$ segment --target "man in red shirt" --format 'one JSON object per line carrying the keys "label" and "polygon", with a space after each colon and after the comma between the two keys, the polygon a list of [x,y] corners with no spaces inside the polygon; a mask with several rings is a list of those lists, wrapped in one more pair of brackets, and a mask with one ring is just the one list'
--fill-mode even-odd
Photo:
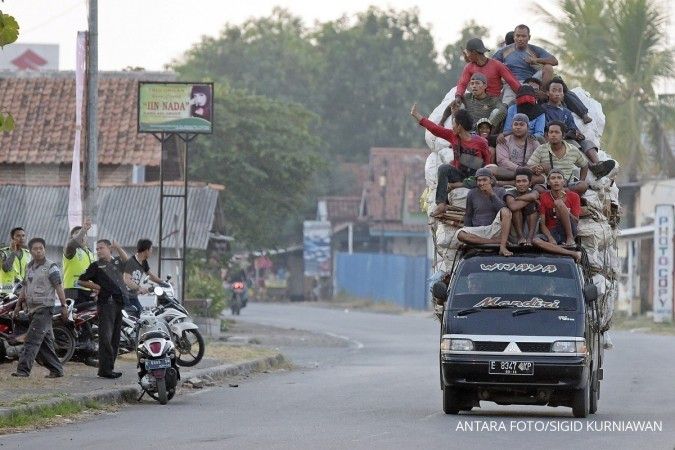
{"label": "man in red shirt", "polygon": [[502,78],[516,93],[520,87],[520,83],[511,72],[503,63],[485,56],[488,51],[484,46],[482,40],[478,38],[473,38],[467,41],[465,54],[466,58],[469,62],[464,68],[457,84],[456,94],[456,98],[461,99],[464,95],[471,77],[475,73],[482,73],[487,78],[487,86],[486,91],[490,96],[499,97],[502,89]]}
{"label": "man in red shirt", "polygon": [[441,215],[447,210],[448,202],[448,187],[453,188],[465,186],[470,188],[475,187],[475,181],[468,178],[475,175],[476,171],[491,162],[491,153],[486,139],[470,133],[473,125],[473,120],[468,112],[462,108],[453,115],[453,129],[448,129],[434,123],[423,116],[417,109],[417,104],[412,105],[411,114],[418,122],[422,126],[436,136],[445,139],[451,144],[453,151],[453,161],[449,164],[442,164],[438,169],[438,181],[436,193],[436,209],[430,214],[434,217]]}
{"label": "man in red shirt", "polygon": [[577,233],[577,223],[581,213],[580,198],[577,193],[565,189],[565,179],[563,173],[558,169],[553,169],[549,172],[548,179],[550,190],[543,193],[539,199],[539,211],[542,218],[540,228],[543,235],[534,239],[532,244],[548,252],[571,256],[579,263],[581,257],[581,252],[574,250],[576,246],[574,239]]}

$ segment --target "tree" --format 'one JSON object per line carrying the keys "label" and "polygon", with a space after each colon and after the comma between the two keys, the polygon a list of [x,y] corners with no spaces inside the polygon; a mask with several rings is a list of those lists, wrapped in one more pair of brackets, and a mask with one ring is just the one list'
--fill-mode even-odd
{"label": "tree", "polygon": [[[15,18],[0,11],[0,48],[4,48],[4,46],[13,43],[18,39],[19,31],[19,26]],[[14,129],[14,117],[8,112],[0,111],[0,131],[8,132]]]}
{"label": "tree", "polygon": [[[656,94],[654,87],[659,80],[673,76],[673,48],[667,46],[666,24],[668,17],[656,0],[558,0],[559,14],[549,12],[539,6],[538,10],[556,30],[561,45],[555,46],[557,53],[567,65],[566,77],[577,80],[602,103],[608,121],[603,139],[605,147],[628,168],[628,179],[636,181],[639,171],[647,169],[646,164],[650,157],[657,163],[656,168],[670,176],[675,176],[675,162],[666,134],[673,130],[675,111],[672,101]],[[646,148],[650,143],[651,151]]]}
{"label": "tree", "polygon": [[309,36],[309,32],[300,19],[283,9],[275,8],[270,17],[250,19],[240,26],[227,24],[218,37],[203,37],[202,41],[186,52],[181,59],[173,62],[172,66],[183,79],[202,79],[206,77],[229,83],[233,88],[246,90],[259,95],[299,103],[316,112],[317,108],[316,94],[322,68],[318,53]]}
{"label": "tree", "polygon": [[466,64],[463,53],[467,41],[472,38],[478,38],[485,39],[490,31],[485,27],[478,25],[475,21],[471,20],[470,22],[466,23],[460,33],[460,38],[456,41],[445,48],[443,55],[445,62],[444,67],[445,75],[450,81],[450,87],[455,86],[459,80],[462,71]]}
{"label": "tree", "polygon": [[[214,134],[196,141],[194,155],[191,159],[191,178],[225,185],[225,191],[221,199],[229,230],[237,240],[252,248],[266,247],[284,244],[290,237],[281,233],[281,229],[298,230],[302,219],[297,212],[305,203],[311,189],[313,173],[323,165],[317,150],[317,141],[310,131],[310,123],[316,120],[315,116],[300,105],[270,99],[218,84],[216,90]],[[296,227],[288,226],[290,220]]]}
{"label": "tree", "polygon": [[435,105],[448,89],[449,82],[440,74],[431,33],[420,24],[417,11],[387,11],[371,8],[351,21],[346,17],[311,28],[304,26],[301,20],[282,9],[276,8],[270,17],[252,19],[240,26],[227,25],[217,38],[206,37],[172,65],[184,80],[209,78],[229,83],[233,88],[244,89],[256,94],[301,104],[321,118],[311,125],[330,157],[342,156],[344,160],[366,161],[371,146],[401,146],[418,145],[420,138],[419,130],[406,118],[407,105],[414,100],[427,105]]}
{"label": "tree", "polygon": [[411,146],[420,144],[420,131],[405,114],[412,100],[429,106],[435,105],[449,88],[448,80],[440,74],[432,37],[428,29],[422,26],[416,10],[405,11],[383,10],[372,7],[365,12],[357,15],[353,25],[345,16],[339,20],[323,24],[315,35],[324,63],[325,72],[321,85],[322,104],[320,110],[323,119],[322,136],[333,154],[342,155],[346,160],[365,161],[371,146]]}

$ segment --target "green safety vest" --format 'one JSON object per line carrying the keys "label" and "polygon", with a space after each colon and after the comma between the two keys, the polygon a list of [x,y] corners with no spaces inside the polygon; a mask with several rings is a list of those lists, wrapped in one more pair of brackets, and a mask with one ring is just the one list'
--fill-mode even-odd
{"label": "green safety vest", "polygon": [[[22,249],[21,257],[15,257],[13,263],[11,271],[5,272],[0,266],[0,291],[5,292],[11,292],[16,279],[23,281],[26,274],[26,268],[31,259],[31,256],[28,250]],[[9,254],[11,251],[8,246],[2,249]]]}
{"label": "green safety vest", "polygon": [[63,285],[64,289],[79,288],[90,292],[90,289],[79,286],[79,277],[86,271],[90,264],[96,260],[95,256],[90,250],[78,247],[75,254],[71,259],[67,259],[64,254],[62,261],[63,273]]}

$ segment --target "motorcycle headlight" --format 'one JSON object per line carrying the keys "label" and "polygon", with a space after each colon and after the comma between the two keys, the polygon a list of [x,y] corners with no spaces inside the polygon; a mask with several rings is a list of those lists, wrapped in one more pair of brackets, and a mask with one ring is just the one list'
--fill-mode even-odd
{"label": "motorcycle headlight", "polygon": [[153,291],[156,296],[162,296],[164,293],[164,291],[162,287],[156,286]]}

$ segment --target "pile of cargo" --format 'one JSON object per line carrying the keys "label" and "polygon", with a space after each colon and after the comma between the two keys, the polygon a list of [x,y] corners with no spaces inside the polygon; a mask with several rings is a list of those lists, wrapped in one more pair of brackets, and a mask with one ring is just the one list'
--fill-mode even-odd
{"label": "pile of cargo", "polygon": [[[589,172],[587,178],[590,188],[581,196],[583,213],[578,224],[578,238],[586,256],[582,261],[598,290],[602,314],[601,327],[603,332],[609,328],[618,292],[619,261],[617,247],[619,212],[618,188],[614,180],[619,168],[618,164],[610,174],[598,180]],[[426,143],[432,151],[425,164],[425,177],[427,186],[421,202],[428,215],[435,251],[433,262],[434,271],[438,276],[451,270],[458,249],[453,236],[461,226],[466,206],[468,188],[457,188],[450,190],[448,198],[450,207],[444,217],[434,218],[429,214],[434,210],[438,167],[442,164],[449,163],[453,158],[453,152],[448,142],[426,131],[425,136]],[[573,90],[589,110],[588,115],[594,120],[586,125],[579,117],[574,116],[576,125],[584,136],[598,145],[598,156],[601,161],[612,158],[601,147],[605,118],[601,105],[582,89],[577,87]],[[443,112],[451,101],[455,99],[454,87],[428,117],[431,121],[438,123],[442,117]],[[450,127],[450,119],[444,126]]]}

